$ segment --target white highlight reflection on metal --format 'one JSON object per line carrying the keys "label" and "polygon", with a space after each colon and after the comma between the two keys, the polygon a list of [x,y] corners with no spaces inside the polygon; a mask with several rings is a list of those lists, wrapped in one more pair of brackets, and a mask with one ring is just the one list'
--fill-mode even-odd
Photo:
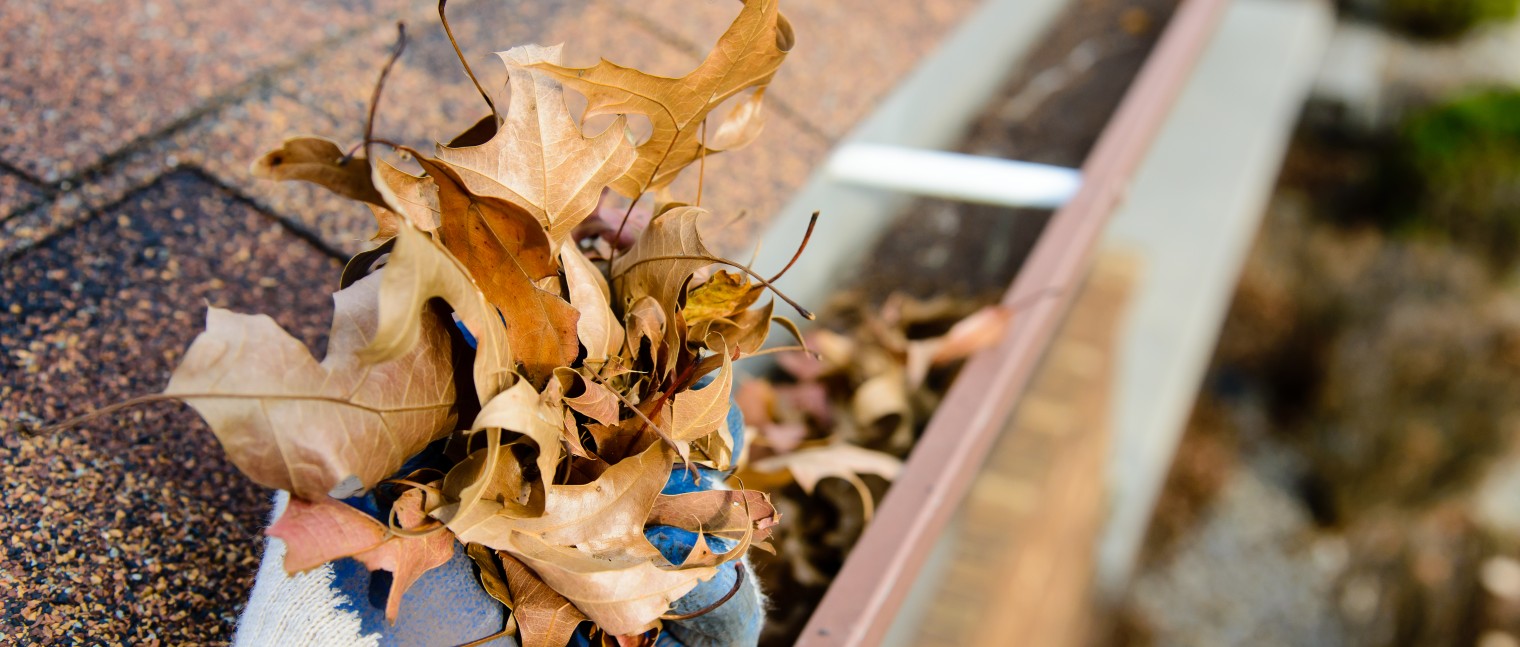
{"label": "white highlight reflection on metal", "polygon": [[831,179],[845,183],[962,201],[1013,207],[1056,208],[1066,203],[1077,190],[1081,182],[1080,172],[1075,169],[1034,163],[869,143],[850,143],[840,147],[829,160],[826,170]]}

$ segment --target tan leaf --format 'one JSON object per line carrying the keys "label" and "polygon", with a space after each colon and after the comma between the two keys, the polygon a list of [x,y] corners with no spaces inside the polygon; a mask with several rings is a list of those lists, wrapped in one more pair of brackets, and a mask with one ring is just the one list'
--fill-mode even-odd
{"label": "tan leaf", "polygon": [[486,403],[472,425],[472,432],[487,429],[500,429],[519,433],[532,440],[538,447],[537,467],[541,478],[546,486],[553,482],[557,466],[563,453],[561,444],[563,419],[562,409],[557,403],[551,404],[543,401],[528,382],[520,382]]}
{"label": "tan leaf", "polygon": [[903,371],[899,369],[881,373],[867,380],[856,389],[852,401],[852,407],[856,420],[865,426],[892,415],[906,416],[911,413],[906,381]]}
{"label": "tan leaf", "polygon": [[569,642],[573,633],[586,616],[561,595],[544,583],[534,572],[508,553],[499,552],[502,568],[514,602],[513,614],[520,628],[519,637],[522,641],[522,647],[562,647]]}
{"label": "tan leaf", "polygon": [[514,364],[505,328],[495,309],[476,286],[465,268],[430,236],[408,225],[398,231],[390,258],[383,272],[380,297],[380,324],[369,344],[360,354],[366,361],[378,363],[401,357],[415,348],[423,332],[418,313],[426,311],[428,299],[441,298],[454,309],[454,313],[477,340],[473,375],[479,403],[487,402],[512,383]]}
{"label": "tan leaf", "polygon": [[588,379],[583,376],[569,372],[568,376],[573,378],[578,396],[565,398],[565,404],[576,411],[604,425],[614,425],[620,420],[621,403],[615,394],[604,384]]}
{"label": "tan leaf", "polygon": [[528,44],[498,54],[509,68],[512,103],[503,126],[489,142],[479,146],[464,148],[439,147],[438,158],[457,169],[465,185],[476,194],[503,198],[523,208],[545,226],[553,250],[570,240],[570,232],[595,210],[603,188],[626,172],[637,156],[624,134],[625,122],[621,117],[595,137],[587,138],[568,112],[560,84],[549,73],[528,67],[540,63],[557,65],[560,60],[560,46],[546,47]]}
{"label": "tan leaf", "polygon": [[639,546],[654,550],[643,537],[642,530],[650,509],[668,479],[671,468],[671,457],[658,444],[634,456],[626,458],[610,468],[595,481],[584,485],[555,485],[550,487],[545,514],[539,517],[514,521],[513,529],[519,533],[533,536],[555,546],[573,547],[593,553]]}
{"label": "tan leaf", "polygon": [[858,475],[873,474],[893,481],[902,470],[902,461],[892,455],[843,443],[838,443],[823,447],[809,448],[756,461],[749,467],[754,471],[764,473],[787,470],[804,490],[810,494],[823,478],[833,477],[845,480],[855,487],[860,494],[865,507],[865,518],[869,520],[873,506],[870,491]]}
{"label": "tan leaf", "polygon": [[587,115],[636,113],[648,116],[654,128],[650,139],[638,147],[638,157],[628,172],[611,185],[618,192],[630,197],[669,184],[684,167],[697,160],[703,151],[698,139],[701,122],[724,101],[747,88],[767,86],[795,40],[790,25],[778,11],[776,0],[746,0],[744,7],[704,61],[695,70],[680,78],[666,78],[603,61],[590,68],[567,68],[549,63],[536,63],[534,67],[547,71],[588,98]]}
{"label": "tan leaf", "polygon": [[195,339],[163,393],[185,400],[205,418],[234,464],[255,482],[313,500],[327,495],[352,476],[367,490],[396,471],[408,458],[453,429],[455,392],[449,337],[436,313],[411,310],[404,314],[415,342],[386,361],[369,363],[359,357],[360,350],[376,333],[383,297],[376,295],[394,270],[388,268],[334,294],[335,310],[326,358],[319,364],[305,346],[264,315],[245,315],[210,307],[205,331]]}
{"label": "tan leaf", "polygon": [[711,254],[702,243],[697,224],[698,219],[710,212],[696,207],[678,207],[657,215],[635,245],[614,261],[612,274],[615,291],[630,305],[647,296],[655,298],[665,315],[667,341],[671,338],[670,323],[676,320],[678,299],[689,277],[697,270],[711,264]]}
{"label": "tan leaf", "polygon": [[[931,364],[939,364],[963,359],[982,349],[997,343],[1002,337],[1013,317],[1013,311],[1007,307],[991,306],[981,309],[954,324],[946,334],[939,338],[930,359]],[[910,347],[916,342],[910,342]]]}
{"label": "tan leaf", "polygon": [[580,314],[576,325],[580,344],[586,348],[585,365],[596,371],[611,357],[615,357],[621,352],[625,338],[624,328],[618,322],[611,308],[609,287],[600,270],[571,243],[566,242],[561,248],[560,254],[569,290],[570,302]]}
{"label": "tan leaf", "polygon": [[518,459],[513,450],[500,446],[501,430],[493,428],[485,432],[486,446],[472,453],[450,469],[442,484],[442,492],[450,501],[431,511],[432,516],[443,522],[462,541],[469,543],[480,534],[498,532],[498,526],[510,519],[542,515],[545,506],[546,490],[541,478],[524,470],[525,462]]}
{"label": "tan leaf", "polygon": [[[495,551],[478,544],[467,544],[466,553],[477,566],[482,589],[510,610],[515,606],[506,578],[505,572],[497,556]],[[509,623],[515,622],[515,619],[510,619]]]}
{"label": "tan leaf", "polygon": [[714,576],[717,570],[710,566],[667,570],[656,566],[656,559],[664,560],[651,545],[648,551],[631,554],[621,551],[594,553],[550,545],[531,535],[517,534],[513,540],[517,547],[512,553],[541,577],[543,581],[562,595],[606,632],[618,635],[638,634],[653,628],[662,614],[700,582]]}
{"label": "tan leaf", "polygon": [[705,143],[709,153],[737,149],[747,146],[755,141],[762,132],[764,124],[764,116],[762,109],[765,88],[761,86],[727,115],[722,123],[712,135],[708,137]]}
{"label": "tan leaf", "polygon": [[300,137],[286,140],[279,149],[267,153],[254,162],[250,170],[253,176],[261,179],[306,181],[324,187],[342,196],[376,205],[385,206],[384,199],[372,182],[369,161],[363,157],[354,157],[344,161],[344,151],[331,140],[313,137]]}
{"label": "tan leaf", "polygon": [[629,352],[634,355],[638,352],[644,340],[650,341],[652,351],[657,352],[665,336],[666,316],[658,301],[651,297],[646,296],[635,301],[627,308],[626,327]]}
{"label": "tan leaf", "polygon": [[[716,431],[727,435],[725,422],[729,411],[732,385],[732,359],[725,349],[717,354],[722,357],[722,365],[714,381],[701,389],[687,389],[674,394],[670,399],[670,424],[668,432],[675,441],[694,441]],[[730,438],[727,445],[733,445]]]}
{"label": "tan leaf", "polygon": [[[433,231],[437,229],[441,216],[437,186],[432,178],[425,176],[414,176],[395,167],[382,159],[376,163],[373,173],[374,185],[387,199],[387,204],[394,204],[399,211],[393,211],[389,206],[372,206],[381,222],[381,232],[376,238],[385,238],[395,235],[396,219],[404,219],[422,231]],[[387,222],[390,230],[387,234]]]}
{"label": "tan leaf", "polygon": [[541,225],[518,206],[498,198],[473,195],[464,187],[456,173],[445,165],[419,157],[418,161],[435,180],[443,216],[437,232],[442,243],[468,270],[487,299],[498,308],[505,321],[510,344],[526,375],[537,385],[544,385],[555,367],[571,365],[580,353],[576,327],[579,312],[563,299],[534,285],[534,281],[554,274],[558,269]]}
{"label": "tan leaf", "polygon": [[653,525],[665,525],[722,536],[729,533],[754,531],[753,541],[764,541],[778,522],[779,518],[766,493],[754,490],[710,490],[674,495],[662,495],[657,498],[651,510],[647,523]]}

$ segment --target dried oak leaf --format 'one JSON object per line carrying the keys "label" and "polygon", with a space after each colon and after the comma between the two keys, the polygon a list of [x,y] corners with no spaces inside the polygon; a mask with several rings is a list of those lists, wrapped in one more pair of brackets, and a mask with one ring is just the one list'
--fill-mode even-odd
{"label": "dried oak leaf", "polygon": [[614,292],[627,304],[636,304],[644,297],[651,297],[659,304],[664,317],[664,338],[674,349],[680,342],[674,325],[680,313],[678,301],[689,277],[699,269],[712,264],[713,254],[703,245],[697,223],[698,219],[710,212],[697,207],[676,207],[657,215],[635,245],[613,262],[612,272]]}
{"label": "dried oak leaf", "polygon": [[762,291],[749,283],[745,275],[719,270],[710,278],[699,286],[689,290],[683,312],[685,319],[694,330],[701,321],[721,318],[730,319],[747,309],[757,301]]}
{"label": "dried oak leaf", "polygon": [[[393,576],[386,607],[386,618],[393,623],[398,616],[403,595],[424,573],[447,562],[454,554],[454,536],[442,530],[419,537],[387,536],[385,526],[366,514],[338,501],[324,496],[312,503],[292,496],[284,513],[265,532],[286,542],[285,569],[292,574],[343,557],[353,557],[371,570],[389,570]],[[417,529],[427,518],[423,510],[425,502],[422,490],[412,489],[403,494],[393,505],[402,528]]]}
{"label": "dried oak leaf", "polygon": [[521,208],[500,198],[475,195],[466,188],[457,173],[448,166],[419,156],[418,161],[437,184],[442,217],[437,233],[442,244],[465,266],[488,300],[500,310],[516,360],[521,363],[525,374],[537,385],[544,386],[555,368],[572,364],[578,356],[580,346],[577,336],[578,311],[556,293],[544,291],[534,281],[556,275],[557,265],[545,231],[537,221]]}
{"label": "dried oak leaf", "polygon": [[873,474],[889,480],[894,480],[902,470],[902,461],[895,456],[845,443],[836,443],[822,447],[809,448],[760,460],[750,465],[750,469],[763,474],[787,470],[806,493],[812,493],[818,482],[824,478],[833,477],[845,480],[857,489],[865,506],[865,518],[869,520],[873,506],[870,491],[858,475]]}
{"label": "dried oak leaf", "polygon": [[571,303],[579,313],[576,328],[580,343],[587,350],[583,363],[594,371],[599,371],[609,358],[618,356],[624,346],[625,330],[619,323],[611,307],[609,287],[601,271],[571,243],[567,242],[560,247],[561,263],[564,269]]}
{"label": "dried oak leaf", "polygon": [[[777,0],[746,0],[744,7],[704,61],[695,70],[680,78],[660,77],[603,60],[590,68],[568,68],[546,62],[533,65],[557,77],[563,84],[585,95],[588,101],[586,115],[643,113],[653,124],[652,136],[638,148],[638,156],[632,167],[610,186],[629,198],[669,184],[679,172],[704,154],[699,137],[700,126],[712,110],[745,89],[767,86],[795,41],[791,26],[777,9]],[[731,115],[732,125],[718,126],[719,136],[711,139],[706,152],[716,152],[715,143],[741,143],[759,132],[759,91]]]}
{"label": "dried oak leaf", "polygon": [[250,171],[254,177],[263,179],[304,181],[319,185],[345,197],[380,206],[385,206],[384,199],[372,182],[369,160],[363,157],[345,158],[344,153],[338,145],[330,140],[313,137],[300,137],[286,140],[281,147],[262,156],[252,164]]}
{"label": "dried oak leaf", "polygon": [[437,158],[457,170],[465,186],[475,194],[502,198],[526,210],[547,230],[551,249],[557,249],[571,238],[571,231],[596,210],[603,188],[627,171],[637,154],[625,135],[626,126],[622,116],[597,136],[586,138],[566,107],[562,87],[549,73],[530,67],[539,64],[558,65],[562,46],[544,47],[530,44],[499,53],[510,73],[511,107],[500,130],[485,145],[463,148],[439,147]]}
{"label": "dried oak leaf", "polygon": [[545,582],[605,631],[617,635],[634,635],[652,629],[673,604],[701,582],[714,576],[717,570],[712,566],[666,569],[656,566],[656,560],[665,561],[651,545],[647,551],[619,550],[597,553],[550,545],[531,535],[518,534],[513,541],[515,548],[511,553],[533,570]]}
{"label": "dried oak leaf", "polygon": [[309,499],[324,497],[346,481],[357,480],[365,490],[394,473],[411,456],[453,429],[455,394],[449,337],[439,316],[417,308],[398,315],[412,331],[412,344],[382,361],[367,361],[360,352],[379,329],[384,287],[395,270],[388,268],[334,294],[335,311],[326,358],[318,364],[306,347],[267,316],[239,314],[217,308],[208,309],[207,330],[195,339],[163,392],[193,406],[209,424],[234,464],[255,482]]}
{"label": "dried oak leaf", "polygon": [[424,231],[435,231],[439,225],[441,214],[436,183],[430,177],[410,175],[383,160],[377,160],[372,173],[372,180],[375,187],[386,200],[384,205],[369,205],[379,224],[379,230],[374,239],[390,238],[396,235],[401,222],[405,221]]}
{"label": "dried oak leaf", "polygon": [[569,642],[574,631],[587,617],[564,597],[543,582],[534,572],[508,553],[498,551],[502,569],[513,603],[513,614],[520,629],[519,636],[522,641],[522,647],[561,647]]}
{"label": "dried oak leaf", "polygon": [[485,403],[512,384],[514,364],[506,330],[497,311],[486,299],[465,268],[430,236],[407,224],[399,229],[384,275],[380,296],[380,321],[378,329],[361,355],[367,361],[378,363],[405,355],[418,345],[423,330],[418,315],[432,298],[441,298],[454,309],[454,314],[477,340],[473,374],[478,402]]}

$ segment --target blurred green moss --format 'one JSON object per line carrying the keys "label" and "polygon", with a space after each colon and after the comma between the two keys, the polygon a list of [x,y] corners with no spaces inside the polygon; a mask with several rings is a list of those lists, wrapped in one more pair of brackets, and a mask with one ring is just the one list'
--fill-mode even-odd
{"label": "blurred green moss", "polygon": [[1454,38],[1483,23],[1503,21],[1514,18],[1520,8],[1520,0],[1385,0],[1382,9],[1383,19],[1390,26],[1413,35],[1428,38]]}
{"label": "blurred green moss", "polygon": [[1476,249],[1498,268],[1511,268],[1520,257],[1520,91],[1511,89],[1487,91],[1463,97],[1410,116],[1400,128],[1397,162],[1408,185],[1394,189],[1413,198],[1398,210],[1404,214],[1398,228],[1448,236],[1453,242]]}

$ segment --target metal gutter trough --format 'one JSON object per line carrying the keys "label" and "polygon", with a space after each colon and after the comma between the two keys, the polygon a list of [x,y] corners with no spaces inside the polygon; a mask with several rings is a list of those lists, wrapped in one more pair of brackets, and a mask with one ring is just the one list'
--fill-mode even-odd
{"label": "metal gutter trough", "polygon": [[[983,107],[1001,78],[1065,3],[1055,0],[992,0],[933,56],[870,118],[842,143],[828,163],[772,225],[757,263],[768,266],[766,255],[789,254],[796,233],[814,208],[826,212],[814,239],[826,245],[810,249],[782,286],[798,298],[820,302],[827,287],[815,279],[852,264],[911,193],[1018,206],[1060,206],[1002,301],[1022,306],[1002,341],[970,359],[949,392],[869,525],[798,641],[802,645],[880,645],[995,438],[1002,431],[1063,316],[1111,216],[1117,209],[1229,4],[1229,0],[1184,0],[1080,171],[937,152],[956,143],[973,116]],[[968,54],[976,57],[979,80],[947,73]],[[1003,50],[989,62],[985,43]],[[1022,35],[1008,36],[1010,25]]]}

